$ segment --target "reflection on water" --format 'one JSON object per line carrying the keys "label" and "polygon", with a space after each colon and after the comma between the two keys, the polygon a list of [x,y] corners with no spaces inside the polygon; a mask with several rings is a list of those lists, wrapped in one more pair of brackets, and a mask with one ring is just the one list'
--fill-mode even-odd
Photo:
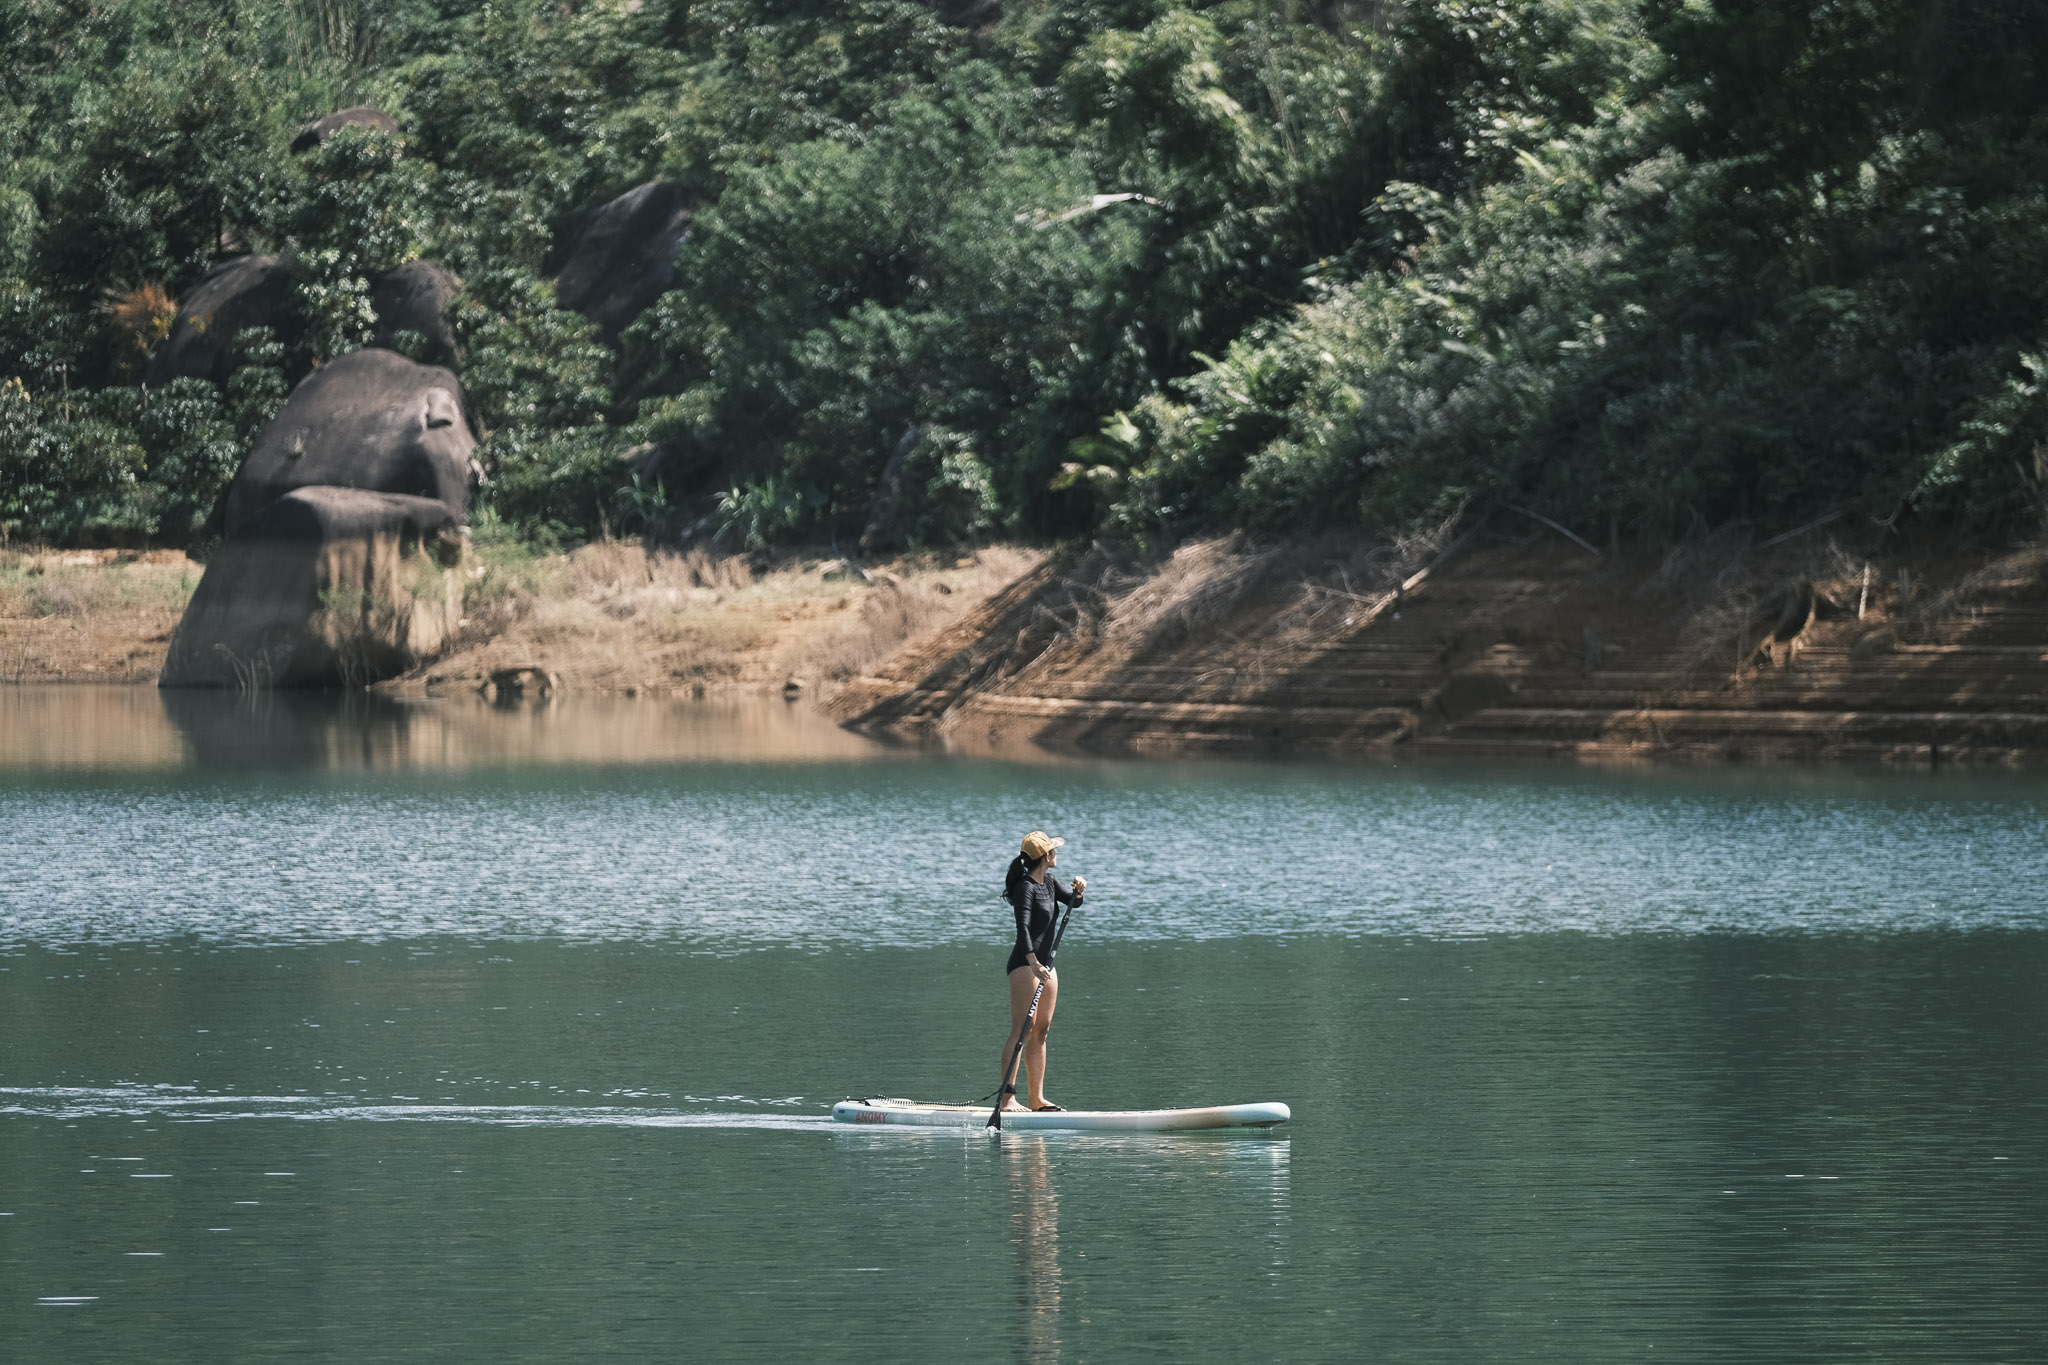
{"label": "reflection on water", "polygon": [[1045,1139],[1038,1135],[1017,1135],[1015,1140],[1003,1139],[1010,1208],[1011,1242],[1016,1251],[1015,1358],[1028,1361],[1058,1360],[1061,1355],[1060,1315],[1063,1304],[1059,1240],[1059,1206]]}
{"label": "reflection on water", "polygon": [[[1193,1308],[1203,1297],[1220,1292],[1242,1310],[1252,1311],[1290,1266],[1289,1137],[1264,1134],[1143,1135],[1006,1134],[999,1141],[1012,1276],[1007,1327],[1011,1358],[1029,1363],[1088,1357],[1073,1341],[1092,1339],[1092,1314],[1099,1309],[1102,1275],[1141,1277],[1143,1298],[1164,1306]],[[1062,1245],[1062,1181],[1070,1177],[1085,1182],[1086,1194],[1105,1206],[1077,1218],[1076,1248]],[[1205,1356],[1216,1342],[1196,1329],[1193,1316],[1173,1326],[1195,1348],[1176,1358]],[[1220,1287],[1202,1262],[1218,1254],[1227,1259],[1244,1282]],[[1105,1162],[1115,1162],[1115,1178],[1103,1183]],[[1114,1255],[1116,1242],[1130,1243],[1128,1254]],[[1210,1239],[1226,1239],[1230,1247],[1203,1246]]]}
{"label": "reflection on water", "polygon": [[418,698],[380,694],[279,692],[244,695],[214,691],[123,686],[0,686],[0,770],[312,769],[367,772],[450,771],[515,764],[666,764],[702,761],[877,758],[898,751],[851,734],[804,706],[758,697],[705,700],[589,698],[498,704],[472,694]]}

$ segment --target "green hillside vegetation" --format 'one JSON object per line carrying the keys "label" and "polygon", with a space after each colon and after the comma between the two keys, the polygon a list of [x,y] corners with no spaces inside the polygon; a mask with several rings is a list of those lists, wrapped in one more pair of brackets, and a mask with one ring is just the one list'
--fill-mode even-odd
{"label": "green hillside vegetation", "polygon": [[[451,307],[490,473],[482,513],[541,540],[624,533],[743,546],[1121,535],[1155,543],[1232,525],[1267,533],[1404,526],[1472,501],[1521,505],[1594,537],[1676,538],[1736,520],[1781,527],[1835,511],[2000,536],[2038,524],[2048,457],[2048,26],[2027,0],[1414,0],[1410,3],[1017,0],[1001,5],[839,0],[3,0],[0,13],[0,523],[12,539],[110,543],[203,541],[222,484],[299,377],[370,337],[369,275],[424,256],[466,282]],[[670,291],[610,345],[583,317],[556,308],[547,269],[582,212],[649,179],[683,181],[701,200]],[[178,296],[234,250],[276,252],[294,264],[290,327],[243,333],[226,383],[184,378],[146,392],[135,381]],[[297,156],[288,147],[301,122],[361,102],[394,114],[400,137],[352,130]]]}

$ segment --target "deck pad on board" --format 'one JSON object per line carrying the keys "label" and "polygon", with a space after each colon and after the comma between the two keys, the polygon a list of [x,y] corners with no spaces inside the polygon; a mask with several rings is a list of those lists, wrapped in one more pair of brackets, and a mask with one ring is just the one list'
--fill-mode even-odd
{"label": "deck pad on board", "polygon": [[[1289,1120],[1292,1112],[1285,1103],[1268,1102],[1196,1108],[1135,1110],[1004,1111],[1001,1124],[1005,1129],[1030,1130],[1157,1132],[1270,1127]],[[842,1101],[834,1107],[833,1116],[839,1123],[936,1127],[981,1127],[992,1112],[989,1105],[926,1104],[906,1099],[880,1098]]]}

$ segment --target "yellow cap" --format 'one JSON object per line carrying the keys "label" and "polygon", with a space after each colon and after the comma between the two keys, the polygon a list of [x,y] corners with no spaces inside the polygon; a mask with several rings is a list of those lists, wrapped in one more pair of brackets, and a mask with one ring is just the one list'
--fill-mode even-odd
{"label": "yellow cap", "polygon": [[1042,831],[1033,831],[1025,836],[1021,842],[1021,851],[1024,857],[1032,862],[1040,861],[1053,850],[1064,845],[1066,841],[1061,837],[1050,836]]}

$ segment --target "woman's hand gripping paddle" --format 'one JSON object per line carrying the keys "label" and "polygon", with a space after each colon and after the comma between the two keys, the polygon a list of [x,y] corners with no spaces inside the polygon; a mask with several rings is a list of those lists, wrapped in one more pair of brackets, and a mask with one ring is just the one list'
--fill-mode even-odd
{"label": "woman's hand gripping paddle", "polygon": [[[1045,978],[1041,975],[995,1098],[995,1106],[984,1128],[1001,1130],[1004,1101],[1013,1093],[1025,1042],[1028,1036],[1045,987]],[[1064,916],[1054,924],[1052,938],[1043,964],[1050,969],[1057,952],[1067,924],[1071,919],[1074,907],[1070,904],[1064,907]]]}

